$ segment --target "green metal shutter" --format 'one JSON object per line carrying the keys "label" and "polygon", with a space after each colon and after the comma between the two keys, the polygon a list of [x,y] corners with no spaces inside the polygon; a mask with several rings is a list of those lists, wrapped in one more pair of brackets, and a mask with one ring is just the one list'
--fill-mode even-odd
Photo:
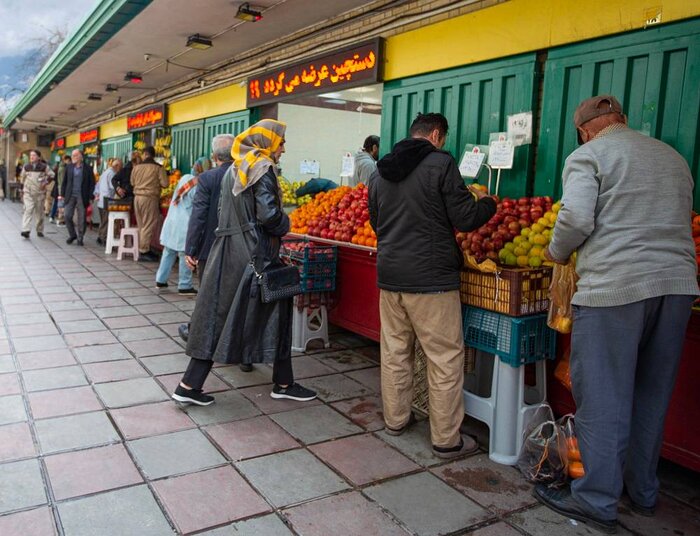
{"label": "green metal shutter", "polygon": [[211,141],[216,135],[223,134],[228,134],[237,135],[244,130],[250,125],[250,110],[244,110],[242,111],[205,119],[204,126],[203,150],[202,155],[210,155],[211,151]]}
{"label": "green metal shutter", "polygon": [[[388,82],[384,85],[381,136],[381,148],[384,155],[397,142],[407,136],[410,125],[417,113],[439,112],[446,116],[450,127],[445,149],[451,153],[456,159],[460,158],[466,144],[489,144],[489,133],[505,131],[507,127],[507,115],[533,110],[535,95],[536,54],[528,54],[507,59],[478,64],[455,69]],[[499,194],[503,196],[518,197],[527,193],[532,157],[532,144],[516,147],[513,170],[503,170]]]}
{"label": "green metal shutter", "polygon": [[[642,131],[671,145],[686,158],[697,181],[700,174],[699,156],[700,104],[700,18],[689,21],[555,49],[550,52],[545,69],[542,118],[536,170],[535,191],[541,195],[561,196],[561,174],[566,157],[577,147],[576,135],[572,120],[574,110],[581,100],[599,94],[609,93],[618,97],[627,113],[630,127]],[[696,181],[694,207],[700,207],[700,189]]]}
{"label": "green metal shutter", "polygon": [[177,168],[184,173],[189,173],[195,160],[203,155],[209,153],[202,153],[202,149],[204,129],[204,120],[199,120],[173,126],[171,130],[172,138],[171,153],[176,159]]}
{"label": "green metal shutter", "polygon": [[107,160],[110,158],[120,158],[125,165],[128,162],[132,148],[132,134],[122,136],[108,139],[101,142],[101,151],[103,164],[103,168],[106,168]]}

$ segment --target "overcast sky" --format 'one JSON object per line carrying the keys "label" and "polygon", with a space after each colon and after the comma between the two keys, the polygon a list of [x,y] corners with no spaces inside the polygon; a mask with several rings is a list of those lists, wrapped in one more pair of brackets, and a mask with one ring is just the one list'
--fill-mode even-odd
{"label": "overcast sky", "polygon": [[[7,85],[16,86],[17,67],[27,55],[31,54],[32,40],[38,38],[49,29],[60,29],[72,33],[101,0],[0,0],[0,114],[12,106],[12,102],[4,102],[2,98]],[[14,101],[19,97],[15,92],[9,101]]]}

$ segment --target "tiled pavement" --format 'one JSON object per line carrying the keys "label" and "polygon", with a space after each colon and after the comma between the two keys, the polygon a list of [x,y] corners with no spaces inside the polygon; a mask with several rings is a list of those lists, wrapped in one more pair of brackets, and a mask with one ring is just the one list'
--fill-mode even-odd
{"label": "tiled pavement", "polygon": [[[235,367],[215,367],[205,388],[216,393],[217,403],[207,408],[178,406],[167,398],[188,362],[177,336],[177,325],[188,318],[195,301],[172,292],[154,291],[154,266],[105,256],[89,233],[86,248],[64,245],[65,231],[47,223],[47,238],[25,241],[19,237],[19,204],[0,203],[0,419],[0,536],[88,535],[103,536],[188,534],[227,535],[394,535],[473,534],[481,536],[595,534],[593,530],[552,513],[535,503],[528,486],[514,469],[492,463],[484,452],[446,464],[431,455],[425,421],[399,439],[382,433],[381,405],[376,345],[344,332],[335,331],[331,350],[316,350],[294,358],[296,378],[319,391],[319,400],[304,404],[270,399],[271,370],[261,365],[247,375]],[[664,463],[664,489],[657,517],[650,521],[621,508],[622,534],[700,534],[700,491],[698,476]]]}

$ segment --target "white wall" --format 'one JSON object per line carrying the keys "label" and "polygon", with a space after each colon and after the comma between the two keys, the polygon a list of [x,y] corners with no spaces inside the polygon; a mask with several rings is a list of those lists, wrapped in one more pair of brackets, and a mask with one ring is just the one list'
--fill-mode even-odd
{"label": "white wall", "polygon": [[285,151],[280,163],[283,175],[290,181],[307,180],[314,177],[310,175],[300,175],[299,169],[301,160],[318,160],[320,164],[320,176],[340,183],[341,158],[345,152],[355,153],[362,145],[367,136],[380,134],[381,115],[376,114],[361,113],[280,103],[278,107],[278,120],[287,123]]}

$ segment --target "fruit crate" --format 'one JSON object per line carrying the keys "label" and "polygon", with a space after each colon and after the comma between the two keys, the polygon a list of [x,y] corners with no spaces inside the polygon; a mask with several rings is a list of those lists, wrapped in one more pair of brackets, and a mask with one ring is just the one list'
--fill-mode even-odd
{"label": "fruit crate", "polygon": [[280,255],[287,263],[297,266],[300,272],[302,293],[321,292],[330,292],[335,290],[336,263],[337,257],[337,247],[332,245],[321,245],[301,239],[284,239],[282,245]]}
{"label": "fruit crate", "polygon": [[118,198],[105,198],[107,202],[107,210],[111,212],[124,212],[131,211],[133,207],[133,198],[131,197],[129,198],[120,199]]}
{"label": "fruit crate", "polygon": [[555,359],[556,332],[547,326],[547,314],[517,318],[469,306],[463,306],[463,320],[465,344],[475,348],[489,353],[498,355],[503,362],[515,367],[545,359]]}
{"label": "fruit crate", "polygon": [[511,316],[520,316],[536,314],[548,311],[549,307],[549,289],[552,277],[552,268],[548,267],[541,268],[503,269],[496,273],[483,272],[472,269],[466,269],[461,272],[460,296],[463,304],[481,308]]}

